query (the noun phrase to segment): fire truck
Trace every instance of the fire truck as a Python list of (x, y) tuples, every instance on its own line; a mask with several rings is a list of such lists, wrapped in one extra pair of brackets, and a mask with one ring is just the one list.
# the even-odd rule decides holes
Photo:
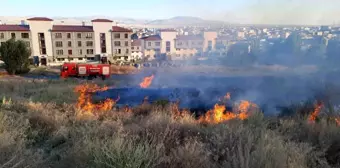
[(75, 77), (86, 78), (90, 80), (91, 80), (94, 78), (100, 77), (104, 80), (110, 77), (111, 71), (110, 65), (108, 64), (100, 64), (80, 63), (65, 63), (61, 66), (61, 70), (60, 75), (62, 78)]

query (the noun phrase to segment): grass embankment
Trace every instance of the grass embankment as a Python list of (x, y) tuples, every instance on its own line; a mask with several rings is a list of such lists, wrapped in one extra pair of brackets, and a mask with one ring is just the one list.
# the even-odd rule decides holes
[(309, 124), (306, 117), (297, 113), (294, 117), (284, 118), (265, 118), (262, 114), (258, 113), (243, 121), (237, 120), (232, 120), (225, 123), (208, 125), (199, 124), (194, 118), (188, 115), (175, 119), (170, 106), (146, 105), (134, 109), (129, 113), (114, 109), (98, 119), (79, 119), (74, 115), (78, 112), (75, 106), (77, 95), (72, 91), (78, 83), (72, 80), (64, 81), (30, 82), (24, 81), (20, 83), (4, 82), (0, 83), (0, 97), (6, 97), (0, 104), (0, 167), (103, 167), (132, 168), (136, 167), (155, 168), (167, 167), (172, 168), (188, 167), (205, 168), (223, 167), (244, 168), (297, 168), (318, 167), (323, 168), (340, 166), (340, 128), (332, 121), (322, 118), (314, 124)]

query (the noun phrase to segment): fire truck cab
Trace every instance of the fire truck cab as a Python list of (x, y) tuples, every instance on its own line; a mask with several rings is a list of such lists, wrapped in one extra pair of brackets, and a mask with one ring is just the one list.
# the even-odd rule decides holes
[(64, 63), (61, 67), (61, 71), (60, 75), (62, 78), (75, 77), (80, 77), (84, 78), (86, 77), (91, 80), (92, 79), (97, 77), (101, 77), (104, 80), (110, 77), (111, 71), (110, 65), (106, 64), (95, 64), (75, 63)]

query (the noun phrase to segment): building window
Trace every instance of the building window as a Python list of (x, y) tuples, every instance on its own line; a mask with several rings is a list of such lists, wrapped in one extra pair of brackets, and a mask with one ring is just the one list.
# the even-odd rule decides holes
[(11, 33), (11, 38), (16, 38), (16, 37), (15, 33)]
[(121, 42), (119, 41), (115, 41), (114, 44), (114, 46), (121, 46)]
[(0, 39), (4, 39), (4, 33), (0, 33)]
[(139, 50), (139, 47), (137, 47), (137, 50)]
[(182, 45), (182, 42), (178, 42), (177, 45), (180, 46)]
[(82, 49), (79, 49), (78, 52), (79, 55), (82, 55)]
[(87, 54), (93, 54), (93, 49), (87, 49)]
[(166, 52), (170, 52), (171, 41), (170, 43), (170, 41), (166, 41)]
[(70, 41), (68, 41), (68, 47), (72, 47), (72, 42)]
[(84, 59), (82, 58), (78, 58), (79, 61), (82, 61)]
[(160, 46), (160, 42), (155, 42), (155, 46)]
[(81, 33), (77, 33), (77, 38), (81, 39), (80, 38), (82, 37)]
[(56, 50), (56, 54), (59, 55), (63, 55), (63, 50)]
[(73, 55), (72, 50), (68, 50), (68, 55)]
[(134, 47), (131, 47), (132, 50), (134, 50)]
[(148, 42), (148, 46), (150, 47), (151, 46), (151, 42)]
[(87, 33), (86, 35), (86, 39), (92, 39), (93, 38), (93, 34), (91, 33)]
[(128, 34), (126, 33), (125, 35), (125, 39), (128, 39)]
[(71, 33), (67, 33), (67, 38), (70, 39), (71, 37)]
[(115, 39), (119, 39), (120, 37), (120, 33), (115, 33), (114, 36)]
[(82, 42), (80, 41), (78, 41), (78, 47), (82, 47)]
[(62, 38), (62, 33), (55, 33), (55, 38)]
[(125, 46), (129, 46), (129, 42), (127, 41), (125, 41)]
[(56, 41), (55, 46), (58, 47), (63, 47), (62, 41)]
[(21, 38), (28, 39), (29, 37), (29, 33), (21, 33)]
[(101, 48), (101, 53), (106, 53), (106, 48), (102, 47), (104, 48)]
[(86, 46), (88, 47), (92, 47), (93, 46), (93, 42), (91, 41), (86, 41)]
[(115, 51), (116, 54), (121, 54), (121, 49), (116, 49), (116, 53)]
[(129, 54), (129, 49), (126, 49), (126, 54)]
[(46, 48), (42, 48), (40, 51), (42, 55), (46, 55), (47, 51), (46, 53)]

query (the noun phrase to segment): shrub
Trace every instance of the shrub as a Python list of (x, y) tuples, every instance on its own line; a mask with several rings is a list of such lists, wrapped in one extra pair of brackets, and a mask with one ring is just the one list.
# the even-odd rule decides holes
[(21, 74), (28, 73), (30, 69), (29, 68), (29, 56), (31, 55), (31, 51), (30, 50), (27, 46), (24, 41), (12, 39), (10, 39), (1, 45), (0, 50), (1, 59), (5, 64), (5, 68), (8, 73), (12, 75), (13, 74)]

